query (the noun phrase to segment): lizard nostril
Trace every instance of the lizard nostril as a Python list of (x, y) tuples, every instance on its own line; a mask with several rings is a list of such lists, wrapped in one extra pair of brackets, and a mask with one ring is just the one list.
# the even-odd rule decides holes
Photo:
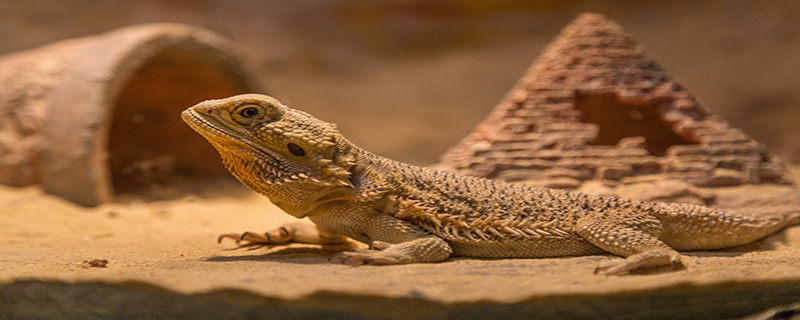
[(200, 105), (202, 106), (195, 106), (194, 109), (196, 112), (208, 115), (213, 115), (214, 111), (214, 109), (210, 107)]

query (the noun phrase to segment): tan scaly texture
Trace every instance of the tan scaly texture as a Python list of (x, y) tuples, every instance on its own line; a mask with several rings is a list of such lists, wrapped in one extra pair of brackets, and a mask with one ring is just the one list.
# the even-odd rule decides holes
[(525, 258), (586, 255), (607, 252), (627, 258), (602, 264), (596, 269), (613, 275), (642, 267), (679, 264), (680, 256), (675, 250), (695, 250), (716, 249), (750, 243), (800, 221), (800, 208), (788, 208), (765, 211), (730, 211), (686, 204), (651, 203), (508, 183), (409, 165), (372, 154), (352, 144), (337, 131), (335, 126), (288, 107), (271, 97), (252, 94), (202, 102), (182, 112), (183, 119), (218, 150), (227, 168), (246, 185), (267, 197), (285, 212), (298, 218), (307, 217), (317, 225), (318, 238), (292, 225), (264, 234), (226, 234), (221, 237), (255, 243), (282, 243), (303, 238), (305, 242), (334, 243), (347, 237), (370, 244), (372, 248), (343, 253), (333, 257), (345, 263), (394, 264), (443, 261), (453, 255), (488, 258)]

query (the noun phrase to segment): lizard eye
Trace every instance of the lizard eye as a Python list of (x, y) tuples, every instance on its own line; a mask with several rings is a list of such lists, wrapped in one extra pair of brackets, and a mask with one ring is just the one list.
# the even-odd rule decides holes
[(292, 143), (288, 143), (287, 147), (288, 149), (293, 155), (298, 156), (305, 156), (306, 154), (305, 150), (303, 148), (296, 144)]
[(241, 124), (247, 125), (260, 118), (263, 117), (266, 112), (264, 108), (258, 105), (244, 105), (244, 106), (237, 108), (232, 114), (233, 119), (237, 122)]
[(257, 108), (253, 107), (248, 107), (243, 109), (238, 113), (241, 115), (246, 118), (249, 118), (254, 117), (259, 114), (259, 110)]

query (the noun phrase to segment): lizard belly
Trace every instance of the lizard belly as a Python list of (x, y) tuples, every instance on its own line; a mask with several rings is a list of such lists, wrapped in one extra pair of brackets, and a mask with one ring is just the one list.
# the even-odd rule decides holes
[(521, 239), (517, 240), (511, 239), (500, 241), (482, 241), (478, 242), (470, 240), (450, 239), (445, 239), (451, 246), (453, 250), (453, 255), (458, 256), (485, 258), (538, 258), (568, 256), (576, 256), (601, 254), (606, 252), (587, 241), (579, 237), (569, 237), (571, 238), (549, 239)]

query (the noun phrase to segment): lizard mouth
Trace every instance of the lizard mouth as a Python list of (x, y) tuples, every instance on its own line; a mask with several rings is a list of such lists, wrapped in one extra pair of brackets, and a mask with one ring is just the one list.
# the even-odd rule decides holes
[(253, 149), (269, 157), (276, 162), (279, 162), (276, 155), (272, 151), (261, 148), (246, 139), (233, 135), (219, 127), (224, 127), (224, 125), (218, 123), (212, 119), (209, 119), (190, 108), (181, 113), (181, 115), (183, 120), (194, 130), (212, 142), (212, 144), (219, 143), (220, 139), (232, 140), (236, 142), (244, 144)]
[(241, 139), (219, 129), (217, 125), (206, 119), (200, 115), (191, 108), (185, 110), (181, 113), (181, 117), (192, 129), (208, 139), (221, 137), (240, 141)]

